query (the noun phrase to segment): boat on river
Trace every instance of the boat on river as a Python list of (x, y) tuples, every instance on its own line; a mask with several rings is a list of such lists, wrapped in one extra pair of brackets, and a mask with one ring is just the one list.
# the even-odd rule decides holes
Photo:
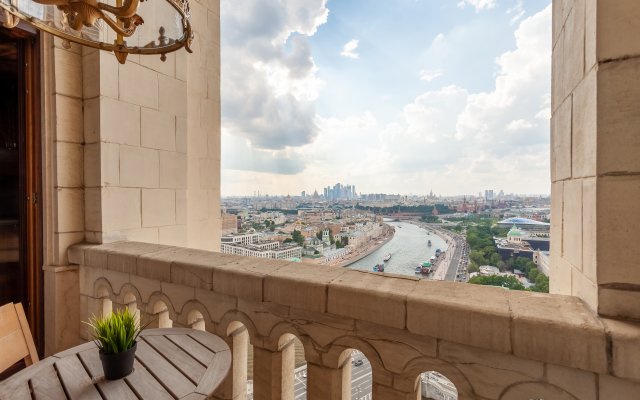
[(419, 271), (423, 274), (427, 275), (430, 273), (431, 273), (432, 264), (429, 262), (423, 262), (421, 266), (420, 265), (421, 271)]
[(387, 253), (383, 258), (384, 263), (385, 262), (389, 261), (389, 260), (391, 257), (392, 256), (391, 253)]
[(373, 272), (384, 272), (384, 264), (376, 264), (373, 268)]

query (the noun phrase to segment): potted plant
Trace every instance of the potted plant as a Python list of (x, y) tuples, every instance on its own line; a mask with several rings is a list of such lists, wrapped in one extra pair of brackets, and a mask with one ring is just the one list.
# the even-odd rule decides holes
[(114, 312), (110, 315), (102, 318), (92, 317), (88, 324), (93, 329), (93, 333), (103, 367), (104, 375), (107, 380), (116, 380), (128, 375), (133, 371), (133, 366), (135, 353), (137, 346), (137, 338), (141, 331), (140, 327), (136, 320), (135, 316), (126, 308), (123, 310)]

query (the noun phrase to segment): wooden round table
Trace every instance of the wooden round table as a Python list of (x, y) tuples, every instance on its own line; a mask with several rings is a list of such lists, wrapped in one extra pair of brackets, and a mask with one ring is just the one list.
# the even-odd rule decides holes
[(171, 329), (147, 329), (140, 334), (135, 358), (134, 371), (128, 376), (118, 380), (108, 381), (104, 379), (102, 367), (96, 345), (92, 342), (77, 346), (47, 358), (19, 372), (0, 383), (0, 399), (159, 399), (205, 399), (212, 394), (226, 376), (231, 366), (231, 354), (228, 346), (222, 339), (208, 332), (179, 328)]

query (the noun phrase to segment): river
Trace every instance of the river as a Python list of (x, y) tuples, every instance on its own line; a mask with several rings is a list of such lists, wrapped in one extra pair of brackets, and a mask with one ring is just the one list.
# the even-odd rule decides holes
[[(445, 240), (433, 233), (427, 234), (426, 230), (410, 223), (402, 222), (384, 222), (396, 228), (395, 235), (391, 240), (369, 255), (348, 266), (347, 268), (372, 271), (374, 265), (383, 262), (383, 258), (387, 253), (391, 253), (391, 259), (385, 263), (385, 272), (415, 276), (415, 267), (425, 261), (429, 261), (430, 257), (435, 255), (436, 249), (447, 250), (448, 246)], [(427, 247), (427, 241), (431, 240), (433, 246)]]

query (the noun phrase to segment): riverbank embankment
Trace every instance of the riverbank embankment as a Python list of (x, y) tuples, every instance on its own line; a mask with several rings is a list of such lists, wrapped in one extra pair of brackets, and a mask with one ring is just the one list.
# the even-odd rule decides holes
[(429, 224), (416, 221), (411, 222), (420, 227), (435, 232), (433, 233), (445, 240), (447, 247), (445, 254), (437, 259), (432, 267), (434, 271), (432, 273), (428, 278), (432, 280), (445, 280), (448, 271), (451, 265), (452, 260), (456, 250), (456, 240), (454, 240), (453, 233), (432, 224)]
[(384, 228), (383, 235), (377, 239), (371, 242), (362, 248), (352, 252), (337, 260), (332, 260), (332, 262), (324, 264), (323, 265), (346, 267), (356, 262), (377, 250), (393, 238), (395, 233), (395, 228), (385, 223)]

